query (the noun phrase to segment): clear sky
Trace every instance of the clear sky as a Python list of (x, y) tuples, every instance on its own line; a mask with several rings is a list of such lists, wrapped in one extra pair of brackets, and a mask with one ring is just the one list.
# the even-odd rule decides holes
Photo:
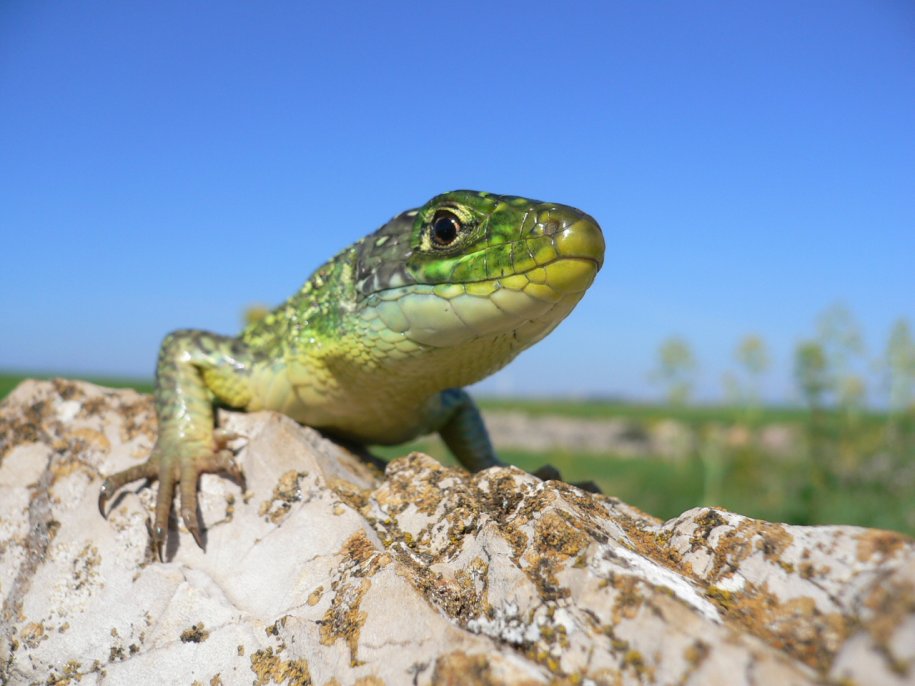
[(0, 13), (0, 369), (150, 376), (162, 335), (182, 326), (235, 333), (246, 305), (282, 302), (326, 258), (399, 212), (447, 189), (476, 188), (573, 204), (596, 216), (606, 233), (607, 261), (593, 288), (565, 324), (482, 387), (486, 391), (651, 396), (660, 392), (646, 381), (664, 337), (679, 334), (691, 343), (701, 364), (701, 396), (714, 399), (740, 337), (756, 331), (769, 343), (775, 363), (766, 390), (773, 399), (791, 399), (791, 354), (798, 341), (814, 333), (817, 314), (837, 302), (850, 308), (864, 332), (870, 356), (880, 354), (893, 322), (903, 316), (915, 325), (915, 4), (911, 0), (792, 2), (386, 2), (36, 2), (4, 0)]

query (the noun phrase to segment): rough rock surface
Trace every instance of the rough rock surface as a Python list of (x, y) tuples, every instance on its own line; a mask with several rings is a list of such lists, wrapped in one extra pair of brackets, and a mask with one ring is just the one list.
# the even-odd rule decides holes
[(696, 509), (663, 523), (611, 497), (595, 496), (559, 482), (542, 482), (512, 467), (470, 476), (417, 453), (392, 462), (385, 472), (280, 415), (221, 413), (221, 424), (245, 437), (237, 457), (247, 476), (247, 492), (219, 475), (201, 479), (201, 512), (209, 528), (206, 554), (180, 526), (171, 532), (168, 564), (153, 561), (146, 528), (156, 486), (127, 488), (106, 522), (95, 509), (101, 476), (143, 460), (154, 439), (155, 420), (148, 397), (75, 382), (23, 383), (0, 407), (0, 683), (361, 684), (915, 684), (915, 542), (899, 534), (851, 527), (798, 527), (759, 521), (716, 509)]

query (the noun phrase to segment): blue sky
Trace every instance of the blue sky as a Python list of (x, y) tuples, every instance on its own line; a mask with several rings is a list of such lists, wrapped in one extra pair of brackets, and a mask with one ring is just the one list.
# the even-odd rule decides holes
[(856, 315), (872, 357), (880, 353), (894, 320), (915, 318), (915, 8), (909, 0), (821, 2), (367, 3), (5, 2), (0, 5), (0, 308), (0, 369), (150, 376), (160, 340), (171, 329), (189, 327), (235, 333), (245, 305), (282, 302), (326, 258), (398, 212), (452, 188), (477, 188), (574, 204), (598, 218), (608, 239), (605, 267), (578, 309), (553, 334), (481, 387), (486, 391), (547, 394), (594, 393), (646, 398), (661, 393), (646, 380), (662, 340), (676, 334), (691, 342), (701, 365), (700, 397), (715, 399), (739, 338), (755, 331), (767, 340), (775, 360), (765, 388), (771, 399), (791, 399), (791, 354), (798, 341), (813, 334), (818, 313), (842, 302)]

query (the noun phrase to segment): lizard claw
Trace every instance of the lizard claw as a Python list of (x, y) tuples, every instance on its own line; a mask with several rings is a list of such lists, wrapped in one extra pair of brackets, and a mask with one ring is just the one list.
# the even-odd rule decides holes
[(159, 527), (150, 525), (147, 522), (147, 527), (149, 534), (151, 544), (155, 551), (156, 557), (160, 563), (165, 561), (163, 549), (166, 538), (166, 532)]
[(200, 469), (195, 463), (184, 463), (182, 467), (180, 490), (180, 509), (181, 517), (185, 526), (191, 534), (199, 548), (205, 549), (198, 514), (198, 484)]
[(105, 511), (105, 504), (111, 496), (113, 490), (110, 485), (108, 480), (106, 479), (101, 486), (98, 497), (98, 508), (99, 512), (103, 518), (107, 519), (107, 514)]
[(185, 526), (191, 534), (200, 550), (205, 550), (205, 545), (196, 511), (191, 511), (182, 509), (182, 517)]

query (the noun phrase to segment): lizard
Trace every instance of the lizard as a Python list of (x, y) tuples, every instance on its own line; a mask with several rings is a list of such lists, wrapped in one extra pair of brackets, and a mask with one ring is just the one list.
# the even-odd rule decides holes
[(490, 375), (554, 329), (576, 306), (602, 266), (605, 246), (602, 230), (592, 217), (571, 206), (475, 191), (453, 191), (436, 196), (418, 208), (404, 211), (318, 268), (294, 296), (232, 337), (191, 329), (174, 331), (165, 337), (158, 354), (154, 393), (159, 432), (147, 461), (106, 477), (99, 492), (99, 509), (104, 517), (106, 502), (127, 483), (142, 479), (159, 481), (151, 537), (160, 559), (177, 488), (182, 522), (203, 549), (197, 501), (200, 474), (219, 471), (244, 482), (223, 435), (215, 427), (215, 408), (279, 411), (328, 435), (358, 444), (395, 445), (436, 431), (459, 462), (471, 472), (502, 464), (495, 453), (477, 406), (463, 387)]

